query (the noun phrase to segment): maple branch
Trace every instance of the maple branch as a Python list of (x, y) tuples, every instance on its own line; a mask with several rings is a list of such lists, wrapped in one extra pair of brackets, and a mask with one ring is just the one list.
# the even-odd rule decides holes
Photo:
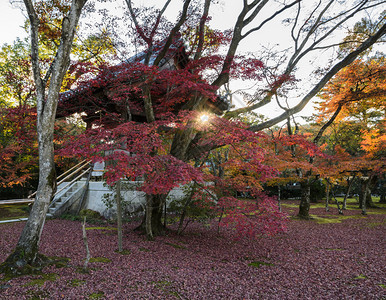
[[(39, 94), (44, 95), (45, 86), (43, 83), (41, 76), (41, 71), (39, 61), (39, 45), (38, 47), (39, 42), (38, 33), (39, 19), (37, 14), (31, 1), (29, 0), (24, 0), (25, 7), (26, 7), (29, 18), (30, 24), (31, 48), (31, 61), (34, 79), (36, 87), (36, 92)], [(37, 113), (41, 115), (44, 107), (44, 103), (39, 101), (37, 103)]]
[(250, 127), (249, 130), (255, 131), (259, 131), (272, 126), (286, 119), (288, 114), (292, 115), (301, 111), (306, 105), (324, 86), (336, 73), (354, 61), (359, 55), (370, 47), (380, 38), (386, 33), (386, 23), (372, 36), (370, 37), (364, 42), (355, 50), (349, 54), (342, 60), (335, 65), (315, 86), (300, 102), (300, 103), (279, 116), (271, 119), (271, 120)]
[(138, 33), (145, 42), (149, 45), (151, 44), (151, 40), (146, 36), (139, 24), (136, 16), (132, 7), (131, 0), (126, 0), (127, 5), (131, 16), (134, 23), (136, 27), (136, 29)]
[(313, 140), (314, 145), (315, 144), (319, 144), (318, 143), (322, 136), (324, 132), (334, 121), (340, 112), (343, 106), (343, 104), (344, 103), (340, 102), (337, 109), (333, 115), (320, 129), (318, 133)]
[(203, 49), (204, 41), (205, 35), (204, 37), (205, 29), (205, 24), (207, 20), (211, 0), (205, 0), (204, 9), (203, 15), (202, 16), (200, 20), (198, 36), (198, 44), (196, 54), (195, 52), (194, 60), (198, 60), (201, 56)]
[(187, 16), (187, 11), (191, 0), (185, 0), (185, 1), (181, 15), (179, 20), (176, 25), (175, 25), (171, 31), (167, 40), (163, 48), (158, 54), (155, 60), (154, 61), (153, 65), (157, 66), (164, 57), (169, 49), (173, 41), (174, 36), (175, 36), (180, 29), (180, 28), (185, 21)]
[(270, 102), (272, 98), (272, 94), (270, 95), (268, 95), (265, 97), (260, 101), (259, 102), (252, 105), (240, 108), (230, 111), (226, 112), (224, 116), (222, 116), (226, 119), (231, 119), (236, 117), (241, 114), (246, 113), (259, 108), (269, 103), (271, 103)]
[(354, 7), (348, 10), (348, 12), (352, 10), (352, 12), (336, 24), (330, 28), (327, 32), (317, 39), (308, 47), (304, 49), (307, 43), (312, 35), (321, 25), (331, 21), (343, 15), (347, 14), (347, 12), (343, 13), (331, 18), (326, 21), (320, 22), (324, 14), (330, 6), (334, 1), (330, 1), (319, 14), (316, 20), (313, 25), (310, 29), (298, 48), (296, 46), (300, 37), (300, 33), (303, 27), (307, 22), (307, 20), (299, 30), (295, 42), (295, 51), (289, 61), (286, 69), (285, 74), (290, 74), (294, 68), (303, 57), (310, 52), (316, 50), (315, 46), (319, 44), (332, 34), (332, 33), (344, 23), (355, 15), (360, 11), (364, 9), (364, 6), (368, 0), (366, 0)]
[(285, 6), (281, 9), (277, 11), (268, 18), (265, 19), (260, 25), (256, 27), (251, 29), (244, 34), (243, 33), (242, 38), (244, 38), (246, 37), (253, 32), (260, 30), (266, 23), (273, 19), (278, 15), (291, 7), (297, 3), (299, 3), (303, 0), (295, 0), (295, 1)]

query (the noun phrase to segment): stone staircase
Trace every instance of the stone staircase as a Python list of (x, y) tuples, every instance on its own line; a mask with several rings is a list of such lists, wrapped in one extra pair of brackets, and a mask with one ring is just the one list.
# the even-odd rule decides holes
[[(47, 213), (47, 217), (55, 217), (59, 216), (67, 211), (72, 210), (78, 205), (80, 205), (81, 199), (84, 195), (85, 190), (87, 187), (87, 180), (82, 179), (71, 184), (66, 187), (56, 195), (51, 203), (50, 202), (49, 208)], [(60, 190), (61, 186), (57, 189)]]

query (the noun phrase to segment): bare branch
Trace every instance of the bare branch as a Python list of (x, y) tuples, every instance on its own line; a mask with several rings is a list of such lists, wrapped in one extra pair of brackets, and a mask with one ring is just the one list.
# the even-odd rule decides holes
[(156, 58), (153, 64), (157, 66), (166, 54), (172, 43), (174, 37), (179, 30), (182, 25), (185, 21), (187, 16), (187, 11), (191, 0), (185, 0), (185, 1), (181, 15), (179, 20), (173, 28), (163, 48), (159, 53)]
[(286, 119), (289, 113), (291, 115), (300, 112), (305, 106), (323, 87), (337, 72), (351, 63), (357, 58), (359, 54), (366, 50), (370, 47), (380, 38), (386, 33), (386, 23), (372, 36), (370, 37), (364, 42), (355, 50), (349, 54), (342, 60), (333, 67), (315, 86), (300, 102), (299, 104), (292, 108), (288, 110), (288, 113), (284, 113), (279, 116), (272, 119), (266, 122), (250, 127), (249, 129), (253, 131), (259, 131), (272, 126)]
[(242, 35), (242, 38), (244, 38), (253, 32), (257, 31), (262, 28), (265, 24), (273, 19), (278, 15), (286, 10), (290, 8), (297, 3), (300, 3), (301, 1), (302, 0), (297, 0), (293, 2), (292, 3), (285, 6), (281, 9), (277, 11), (271, 16), (268, 18), (267, 18), (258, 26), (249, 30), (249, 31)]

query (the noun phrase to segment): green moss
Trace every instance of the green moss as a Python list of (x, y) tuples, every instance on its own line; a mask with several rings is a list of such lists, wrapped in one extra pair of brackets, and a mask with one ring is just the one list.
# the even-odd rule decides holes
[(354, 278), (356, 280), (364, 279), (368, 279), (367, 278), (365, 275), (361, 274)]
[(366, 222), (365, 226), (371, 228), (377, 227), (380, 226), (385, 226), (386, 224), (386, 220), (381, 220), (383, 221)]
[(125, 249), (121, 251), (117, 250), (114, 251), (117, 253), (118, 253), (122, 255), (130, 255), (131, 253), (131, 251), (129, 250)]
[(296, 204), (285, 203), (282, 203), (281, 206), (292, 208), (296, 208), (300, 206)]
[(84, 229), (88, 230), (117, 230), (117, 228), (111, 227), (88, 227)]
[(142, 247), (138, 249), (141, 251), (146, 252), (150, 252), (150, 250), (146, 248)]
[(186, 249), (186, 247), (184, 246), (172, 243), (165, 242), (167, 243), (164, 244), (169, 245), (177, 249)]
[(88, 219), (101, 219), (102, 217), (99, 212), (88, 209), (84, 209), (80, 211), (79, 215), (83, 217), (85, 216)]
[(265, 266), (273, 266), (275, 265), (271, 263), (267, 263), (263, 261), (255, 261), (251, 262), (247, 265), (249, 266), (259, 268), (264, 265)]
[(326, 248), (327, 251), (344, 251), (344, 249), (336, 248)]
[(318, 224), (323, 224), (340, 223), (344, 220), (349, 219), (360, 219), (367, 218), (361, 215), (345, 216), (346, 215), (333, 216), (329, 215), (325, 216), (319, 216), (311, 214), (310, 215), (314, 221), (315, 220)]
[(71, 259), (66, 257), (62, 257), (50, 256), (52, 257), (48, 257), (51, 261), (50, 265), (51, 264), (55, 265), (56, 268), (63, 268), (68, 266), (68, 264), (71, 260)]
[(103, 297), (104, 296), (104, 292), (102, 291), (98, 291), (98, 292), (90, 294), (88, 297), (90, 298), (88, 299), (98, 299)]
[(0, 220), (9, 220), (13, 219), (24, 218), (29, 216), (29, 211), (30, 207), (26, 204), (2, 204), (0, 207)]
[(162, 281), (153, 282), (157, 288), (164, 288), (168, 286), (171, 286), (172, 284), (172, 282), (170, 281), (164, 280), (160, 280)]
[(48, 274), (44, 274), (39, 276), (39, 278), (33, 279), (24, 285), (25, 286), (32, 286), (34, 285), (41, 286), (47, 281), (56, 281), (59, 276), (55, 273), (50, 273)]
[(378, 284), (379, 286), (386, 289), (386, 285), (384, 284)]
[(69, 286), (75, 287), (80, 286), (85, 284), (87, 282), (84, 280), (76, 279), (72, 279), (69, 284), (71, 285)]
[(27, 299), (31, 300), (48, 299), (50, 295), (50, 293), (46, 290), (42, 289), (44, 290), (37, 290), (39, 291), (31, 290), (26, 292), (26, 295), (30, 297)]
[(386, 212), (384, 211), (367, 211), (367, 214), (380, 215), (386, 214)]
[(103, 257), (92, 257), (94, 258), (90, 258), (89, 262), (92, 263), (110, 263), (111, 261), (110, 259)]

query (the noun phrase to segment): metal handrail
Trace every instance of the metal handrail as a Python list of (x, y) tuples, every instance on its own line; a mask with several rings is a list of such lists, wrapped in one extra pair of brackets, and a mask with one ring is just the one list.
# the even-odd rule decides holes
[[(75, 174), (81, 170), (91, 162), (89, 161), (87, 161), (87, 162), (73, 172), (67, 176), (57, 183), (57, 185), (61, 184), (62, 183), (69, 178), (70, 178)], [(58, 178), (59, 180), (59, 177)]]
[[(72, 184), (80, 178), (85, 174), (90, 171), (91, 171), (92, 167), (89, 167), (88, 169), (75, 178), (70, 182), (68, 183), (58, 191), (54, 194), (54, 197), (66, 188)], [(50, 205), (51, 205), (57, 201), (55, 200), (53, 200)]]
[[(83, 161), (74, 166), (62, 174), (57, 178), (57, 180), (76, 168), (78, 168), (77, 169), (58, 182), (57, 181), (57, 185), (61, 184), (62, 183), (69, 178), (70, 178), (86, 167), (91, 161), (85, 160), (83, 160)], [(27, 198), (29, 199), (36, 195), (37, 191), (33, 192), (35, 193), (30, 194)], [(92, 168), (87, 168), (89, 169), (85, 172), (84, 172), (79, 176), (76, 179), (80, 178), (83, 175), (89, 170)], [(64, 189), (65, 187), (69, 186), (67, 184), (66, 186), (55, 193), (54, 196)], [(78, 166), (81, 165), (81, 167)]]
[[(86, 158), (85, 160), (84, 160), (71, 168), (59, 176), (58, 175), (57, 180), (61, 179), (61, 178), (71, 171), (76, 168), (80, 165), (87, 161)], [(92, 162), (90, 161), (88, 161), (88, 162)]]

